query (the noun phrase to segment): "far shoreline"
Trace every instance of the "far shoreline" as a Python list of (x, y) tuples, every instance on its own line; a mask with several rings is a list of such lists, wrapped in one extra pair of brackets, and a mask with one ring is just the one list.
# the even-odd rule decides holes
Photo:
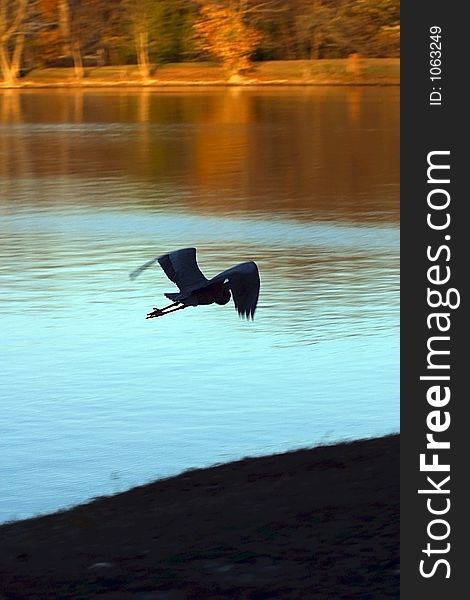
[(139, 73), (136, 65), (109, 67), (85, 67), (83, 77), (77, 79), (73, 67), (64, 67), (35, 69), (22, 76), (9, 86), (0, 81), (0, 89), (39, 89), (134, 88), (150, 89), (175, 87), (180, 88), (230, 87), (241, 88), (268, 87), (379, 86), (400, 86), (400, 58), (390, 59), (349, 58), (347, 59), (334, 59), (282, 61), (268, 61), (254, 64), (250, 71), (240, 76), (229, 77), (220, 65), (208, 63), (170, 63), (153, 67), (150, 75), (144, 79)]

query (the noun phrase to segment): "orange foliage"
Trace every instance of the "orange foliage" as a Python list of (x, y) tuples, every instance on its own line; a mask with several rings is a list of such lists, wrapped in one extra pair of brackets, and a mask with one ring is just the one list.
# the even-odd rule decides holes
[(43, 27), (36, 34), (35, 44), (43, 61), (49, 61), (54, 59), (64, 53), (64, 44), (63, 33), (60, 28), (59, 23), (59, 0), (39, 0), (37, 5), (38, 11)]
[(237, 73), (249, 67), (250, 63), (249, 58), (261, 41), (261, 34), (255, 29), (245, 24), (241, 13), (233, 9), (211, 4), (207, 4), (202, 7), (200, 15), (194, 26), (201, 48), (221, 60), (231, 74)]
[(58, 8), (58, 0), (39, 0), (38, 5), (39, 11), (43, 18), (53, 22), (57, 20)]

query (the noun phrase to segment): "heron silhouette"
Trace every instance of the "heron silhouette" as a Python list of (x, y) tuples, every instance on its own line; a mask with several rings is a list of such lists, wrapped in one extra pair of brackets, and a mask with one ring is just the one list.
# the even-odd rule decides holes
[(197, 264), (195, 248), (185, 248), (168, 253), (147, 262), (130, 274), (130, 278), (134, 279), (147, 268), (158, 262), (169, 279), (177, 285), (179, 292), (173, 293), (165, 293), (166, 297), (174, 302), (162, 309), (155, 307), (147, 315), (146, 319), (158, 317), (192, 306), (215, 304), (225, 305), (233, 298), (236, 309), (241, 317), (253, 319), (259, 296), (260, 282), (259, 273), (256, 263), (252, 261), (241, 263), (228, 269), (209, 279), (204, 276)]

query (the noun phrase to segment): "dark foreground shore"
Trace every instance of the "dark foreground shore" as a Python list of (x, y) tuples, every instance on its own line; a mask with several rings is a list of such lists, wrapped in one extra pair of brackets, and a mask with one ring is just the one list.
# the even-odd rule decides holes
[(344, 599), (379, 600), (399, 597), (399, 435), (385, 437), (239, 461), (207, 469), (191, 471), (59, 513), (0, 526), (0, 600), (66, 599), (137, 600), (243, 599), (264, 600), (297, 599), (301, 600)]

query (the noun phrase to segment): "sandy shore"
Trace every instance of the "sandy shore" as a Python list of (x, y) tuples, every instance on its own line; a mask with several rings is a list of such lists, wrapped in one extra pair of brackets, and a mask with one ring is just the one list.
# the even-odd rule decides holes
[(380, 600), (399, 597), (399, 435), (328, 446), (259, 458), (248, 459), (206, 469), (191, 471), (59, 513), (0, 526), (0, 600), (66, 599), (137, 600), (243, 599), (264, 600), (298, 599), (303, 600), (341, 599)]

